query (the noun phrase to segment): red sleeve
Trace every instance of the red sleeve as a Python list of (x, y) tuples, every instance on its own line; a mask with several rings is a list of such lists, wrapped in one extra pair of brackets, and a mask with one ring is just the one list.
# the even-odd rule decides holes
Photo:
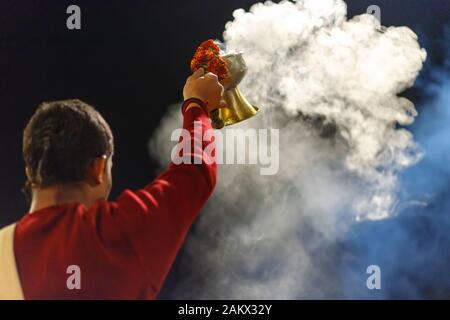
[(204, 150), (209, 144), (214, 143), (214, 137), (209, 141), (194, 142), (194, 121), (200, 121), (203, 135), (206, 130), (212, 130), (207, 113), (202, 108), (193, 107), (184, 112), (184, 120), (183, 127), (190, 132), (190, 140), (191, 146), (195, 147), (191, 156), (202, 159), (201, 164), (181, 164), (177, 165), (171, 162), (168, 169), (164, 172), (145, 188), (136, 192), (125, 191), (113, 205), (117, 210), (119, 221), (125, 230), (138, 259), (146, 274), (149, 284), (157, 294), (161, 288), (163, 283), (191, 225), (213, 191), (216, 181), (217, 167), (215, 161), (204, 161), (208, 155)]

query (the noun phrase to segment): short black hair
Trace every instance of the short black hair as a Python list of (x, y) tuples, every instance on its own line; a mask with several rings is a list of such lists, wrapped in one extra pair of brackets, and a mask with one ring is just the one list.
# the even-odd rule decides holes
[(24, 130), (23, 139), (23, 158), (30, 175), (25, 190), (33, 186), (46, 187), (53, 184), (62, 184), (80, 182), (86, 180), (87, 168), (91, 161), (104, 155), (111, 156), (114, 151), (113, 135), (109, 126), (99, 112), (85, 102), (76, 99), (41, 103)]

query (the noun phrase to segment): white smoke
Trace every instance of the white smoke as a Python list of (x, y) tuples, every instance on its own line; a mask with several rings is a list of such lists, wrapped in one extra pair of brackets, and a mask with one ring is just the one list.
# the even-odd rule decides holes
[[(188, 239), (185, 254), (179, 263), (187, 272), (170, 296), (178, 298), (270, 299), (277, 298), (339, 297), (341, 283), (336, 275), (336, 256), (341, 251), (329, 248), (343, 236), (350, 225), (361, 219), (383, 219), (395, 213), (398, 172), (419, 160), (421, 156), (410, 132), (398, 126), (411, 124), (417, 114), (412, 103), (397, 95), (413, 84), (427, 54), (418, 44), (416, 35), (406, 27), (379, 28), (379, 23), (372, 15), (364, 14), (347, 20), (346, 5), (342, 0), (301, 0), (290, 2), (256, 4), (249, 11), (235, 10), (234, 21), (227, 24), (224, 38), (228, 51), (243, 51), (249, 71), (240, 88), (251, 102), (261, 107), (261, 114), (237, 126), (243, 128), (280, 128), (280, 170), (277, 176), (261, 176), (254, 166), (228, 165), (220, 166), (217, 189)], [(182, 123), (177, 108), (162, 121), (161, 127), (152, 141), (152, 151), (165, 165), (173, 146), (168, 143), (171, 131)]]

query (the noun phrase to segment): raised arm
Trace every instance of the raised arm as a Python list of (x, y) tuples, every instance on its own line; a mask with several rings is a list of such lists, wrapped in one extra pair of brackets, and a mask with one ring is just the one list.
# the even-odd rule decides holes
[[(125, 191), (113, 205), (121, 223), (125, 229), (128, 237), (145, 272), (148, 280), (156, 295), (159, 291), (181, 246), (190, 227), (200, 211), (212, 193), (216, 182), (217, 167), (214, 159), (209, 158), (210, 152), (204, 152), (207, 145), (214, 144), (213, 137), (207, 140), (195, 141), (195, 139), (201, 138), (206, 131), (211, 129), (208, 112), (213, 109), (220, 107), (223, 88), (219, 83), (216, 76), (212, 74), (203, 75), (203, 71), (196, 71), (187, 81), (184, 90), (185, 101), (182, 111), (184, 117), (183, 128), (190, 134), (179, 141), (186, 147), (187, 142), (191, 147), (192, 153), (186, 155), (186, 150), (180, 150), (183, 159), (191, 159), (190, 163), (175, 164), (171, 162), (167, 170), (145, 188), (136, 192)], [(193, 131), (201, 128), (202, 134), (195, 135)]]

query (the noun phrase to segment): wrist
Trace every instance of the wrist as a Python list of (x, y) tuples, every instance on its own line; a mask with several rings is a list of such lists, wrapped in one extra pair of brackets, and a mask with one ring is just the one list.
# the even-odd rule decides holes
[(206, 112), (207, 112), (207, 103), (200, 99), (195, 97), (191, 98), (189, 98), (184, 101), (182, 107), (182, 112), (183, 114), (192, 108), (199, 108)]

